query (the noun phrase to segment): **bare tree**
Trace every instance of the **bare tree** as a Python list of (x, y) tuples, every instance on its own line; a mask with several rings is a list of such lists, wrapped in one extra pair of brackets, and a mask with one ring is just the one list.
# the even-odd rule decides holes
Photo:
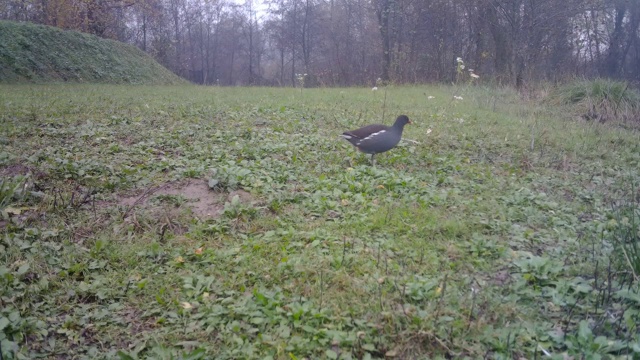
[[(285, 86), (298, 86), (297, 74), (306, 74), (304, 86), (340, 86), (374, 84), (377, 78), (400, 83), (449, 82), (456, 79), (456, 58), (460, 57), (485, 79), (524, 88), (531, 82), (545, 79), (556, 80), (574, 76), (604, 76), (640, 81), (640, 0), (286, 0), (236, 0), (227, 2), (222, 0), (0, 0), (0, 19), (28, 21), (83, 31), (135, 44), (178, 74), (196, 83), (230, 85), (267, 84)], [(268, 1), (268, 10), (264, 9), (262, 1)]]

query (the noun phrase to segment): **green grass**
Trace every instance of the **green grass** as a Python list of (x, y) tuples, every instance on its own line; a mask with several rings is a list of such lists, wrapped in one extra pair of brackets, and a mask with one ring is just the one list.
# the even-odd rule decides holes
[(186, 82), (172, 73), (136, 47), (116, 41), (104, 39), (95, 36), (74, 31), (67, 31), (47, 26), (6, 21), (0, 21), (0, 83), (18, 83), (29, 82), (36, 83), (59, 82), (90, 83), (147, 84), (178, 84)]
[[(640, 152), (638, 133), (605, 124), (570, 121), (562, 108), (525, 102), (509, 90), (474, 87), (394, 87), (373, 92), (367, 89), (296, 89), (117, 86), (108, 85), (2, 86), (0, 108), (0, 173), (3, 177), (0, 252), (0, 336), (4, 358), (152, 359), (453, 358), (564, 358), (637, 358), (640, 354), (638, 327), (640, 291), (633, 264), (637, 204)], [(373, 122), (390, 123), (403, 112), (415, 122), (405, 128), (404, 138), (414, 140), (378, 157), (376, 167), (338, 136), (342, 131)], [(208, 193), (220, 214), (208, 217), (194, 211), (185, 186), (187, 179), (196, 184), (210, 183), (215, 188)], [(155, 186), (169, 186), (177, 192), (163, 192)], [(141, 199), (135, 207), (122, 199)]]
[(596, 79), (571, 82), (557, 87), (552, 90), (548, 98), (553, 105), (568, 105), (569, 110), (577, 116), (587, 120), (592, 120), (602, 122), (615, 122), (630, 125), (636, 128), (640, 122), (640, 92), (625, 82), (602, 79)]

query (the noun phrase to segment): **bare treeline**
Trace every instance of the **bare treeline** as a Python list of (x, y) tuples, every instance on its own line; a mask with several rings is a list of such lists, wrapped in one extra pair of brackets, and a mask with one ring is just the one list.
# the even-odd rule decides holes
[(459, 75), (456, 68), (458, 56), (484, 80), (519, 86), (542, 80), (554, 81), (577, 76), (622, 78), (636, 82), (640, 81), (640, 0), (270, 0), (263, 2), (255, 0), (71, 0), (1, 0), (0, 19), (28, 21), (82, 31), (134, 44), (150, 54), (174, 72), (196, 83), (228, 85), (337, 86), (375, 84), (377, 79), (405, 83), (452, 81)]

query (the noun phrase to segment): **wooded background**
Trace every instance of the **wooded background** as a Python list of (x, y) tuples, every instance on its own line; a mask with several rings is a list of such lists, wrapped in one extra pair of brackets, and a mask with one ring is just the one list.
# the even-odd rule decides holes
[(32, 22), (81, 31), (133, 44), (144, 50), (177, 74), (196, 83), (226, 85), (325, 86), (375, 85), (378, 80), (400, 83), (449, 82), (461, 77), (456, 61), (458, 57), (483, 80), (521, 87), (540, 81), (559, 81), (575, 77), (608, 77), (640, 83), (640, 0), (271, 0), (264, 2), (255, 0), (102, 0), (0, 0), (0, 19)]

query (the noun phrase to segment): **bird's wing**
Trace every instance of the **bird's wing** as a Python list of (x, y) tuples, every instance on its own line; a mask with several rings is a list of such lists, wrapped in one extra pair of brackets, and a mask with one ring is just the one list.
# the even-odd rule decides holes
[(372, 124), (374, 125), (369, 125), (355, 130), (349, 131), (343, 133), (343, 138), (349, 136), (348, 140), (351, 138), (363, 139), (372, 134), (372, 133), (376, 133), (388, 129), (388, 127), (380, 124)]

